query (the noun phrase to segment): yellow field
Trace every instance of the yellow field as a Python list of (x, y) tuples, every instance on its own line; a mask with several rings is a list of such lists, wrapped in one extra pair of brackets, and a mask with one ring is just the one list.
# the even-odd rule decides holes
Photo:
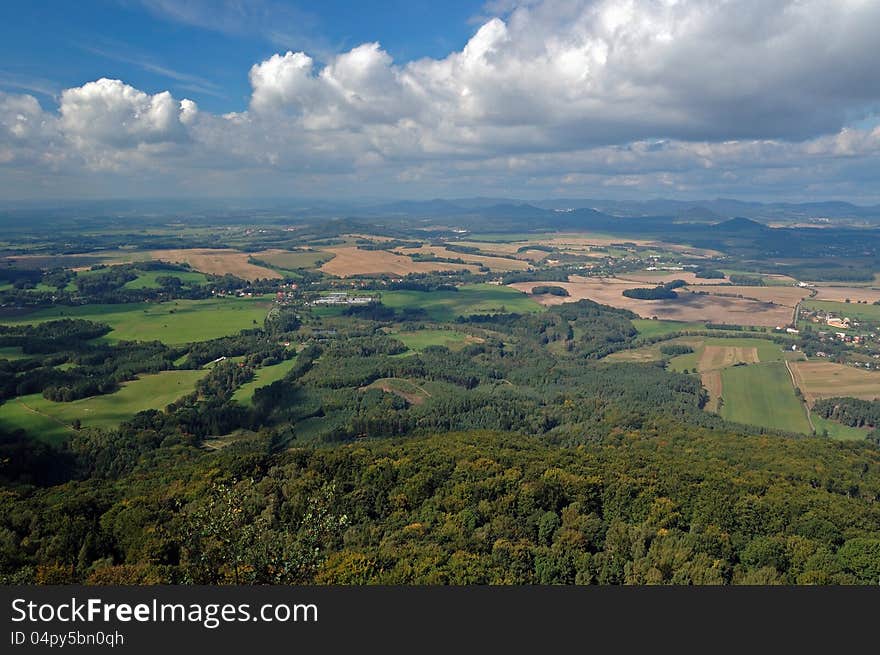
[(282, 278), (281, 274), (273, 270), (254, 265), (248, 262), (249, 255), (240, 251), (221, 249), (168, 249), (151, 251), (152, 258), (169, 262), (186, 263), (195, 270), (205, 273), (217, 275), (231, 274), (243, 279), (250, 280), (261, 278)]
[(470, 254), (458, 252), (439, 246), (423, 246), (419, 248), (413, 248), (399, 249), (398, 252), (406, 255), (417, 253), (432, 254), (439, 257), (454, 259), (460, 259), (466, 262), (484, 266), (493, 271), (501, 271), (524, 270), (529, 268), (528, 262), (521, 260)]
[(880, 372), (869, 371), (841, 364), (824, 361), (798, 361), (789, 363), (797, 385), (802, 391), (810, 407), (819, 399), (831, 397), (851, 397), (872, 400), (880, 398)]
[(340, 277), (346, 277), (356, 275), (375, 275), (382, 274), (405, 275), (411, 273), (424, 273), (447, 270), (469, 270), (476, 273), (479, 268), (475, 265), (467, 265), (439, 262), (415, 262), (409, 257), (380, 250), (363, 250), (356, 247), (345, 246), (321, 249), (325, 252), (335, 255), (333, 259), (321, 266), (320, 270), (326, 273)]
[[(613, 278), (591, 278), (571, 276), (569, 282), (544, 283), (565, 288), (571, 296), (566, 297), (549, 295), (535, 296), (535, 300), (545, 305), (553, 305), (585, 299), (589, 299), (599, 303), (630, 310), (645, 318), (657, 317), (658, 319), (691, 322), (704, 321), (718, 323), (771, 327), (787, 324), (792, 320), (792, 309), (786, 306), (770, 304), (748, 299), (680, 292), (678, 298), (671, 300), (643, 300), (628, 298), (621, 294), (625, 289), (644, 286), (646, 282), (637, 282)], [(511, 284), (510, 286), (526, 293), (542, 283), (528, 282)]]
[(630, 281), (635, 281), (644, 284), (664, 284), (676, 280), (683, 280), (690, 286), (703, 285), (717, 287), (719, 282), (728, 280), (697, 278), (694, 272), (690, 271), (642, 271), (630, 273), (621, 273), (618, 278)]

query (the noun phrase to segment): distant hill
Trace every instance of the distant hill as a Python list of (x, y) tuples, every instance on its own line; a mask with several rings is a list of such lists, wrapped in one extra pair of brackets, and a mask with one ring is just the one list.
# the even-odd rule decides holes
[(764, 225), (756, 221), (743, 217), (738, 217), (719, 223), (712, 226), (713, 230), (727, 233), (750, 234), (758, 232), (763, 232), (769, 229)]

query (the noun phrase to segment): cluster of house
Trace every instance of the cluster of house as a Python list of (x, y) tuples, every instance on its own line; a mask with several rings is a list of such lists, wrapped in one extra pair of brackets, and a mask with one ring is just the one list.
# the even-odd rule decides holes
[(312, 301), (311, 305), (367, 305), (375, 300), (373, 296), (355, 295), (351, 295), (346, 292), (332, 292), (327, 295)]
[(852, 335), (842, 332), (837, 332), (831, 333), (823, 331), (817, 333), (820, 338), (828, 338), (829, 336), (845, 343), (859, 344), (866, 343), (873, 335)]

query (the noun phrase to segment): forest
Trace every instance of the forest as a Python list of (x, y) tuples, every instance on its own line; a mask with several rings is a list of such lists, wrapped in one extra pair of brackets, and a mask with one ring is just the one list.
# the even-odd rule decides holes
[[(451, 324), (471, 340), (453, 348), (431, 344), (411, 352), (399, 335), (416, 333), (430, 325), (377, 303), (362, 311), (327, 316), (283, 310), (272, 312), (264, 324), (235, 336), (172, 347), (157, 343), (96, 344), (85, 337), (104, 334), (104, 326), (89, 321), (49, 322), (31, 328), (5, 327), (4, 344), (34, 336), (35, 356), (5, 363), (4, 386), (13, 394), (38, 391), (61, 402), (82, 392), (112, 393), (113, 385), (141, 371), (210, 366), (194, 391), (163, 409), (140, 412), (114, 430), (81, 427), (65, 442), (52, 445), (4, 428), (0, 441), (0, 579), (6, 583), (171, 584), (184, 583), (257, 584), (867, 584), (880, 576), (880, 453), (871, 441), (840, 443), (735, 426), (702, 409), (707, 397), (697, 378), (666, 370), (665, 363), (606, 363), (603, 356), (639, 339), (628, 312), (581, 300), (532, 314), (464, 315)], [(259, 371), (292, 357), (292, 365), (281, 379), (256, 390), (250, 403), (237, 402), (232, 395)], [(296, 340), (298, 353), (279, 344)], [(234, 435), (215, 446), (217, 435)]]

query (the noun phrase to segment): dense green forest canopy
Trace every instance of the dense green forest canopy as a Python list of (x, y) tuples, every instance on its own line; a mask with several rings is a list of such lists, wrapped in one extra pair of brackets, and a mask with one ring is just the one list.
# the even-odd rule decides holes
[[(257, 583), (282, 582), (421, 584), (530, 583), (675, 584), (875, 583), (880, 570), (880, 456), (864, 445), (753, 436), (661, 422), (647, 430), (614, 430), (605, 440), (566, 448), (527, 435), (495, 432), (450, 433), (393, 440), (370, 440), (333, 448), (298, 448), (276, 453), (271, 431), (212, 454), (170, 439), (143, 452), (127, 474), (72, 481), (53, 487), (8, 489), (0, 499), (0, 565), (6, 582), (160, 583), (167, 582)], [(129, 444), (104, 445), (123, 451)]]

